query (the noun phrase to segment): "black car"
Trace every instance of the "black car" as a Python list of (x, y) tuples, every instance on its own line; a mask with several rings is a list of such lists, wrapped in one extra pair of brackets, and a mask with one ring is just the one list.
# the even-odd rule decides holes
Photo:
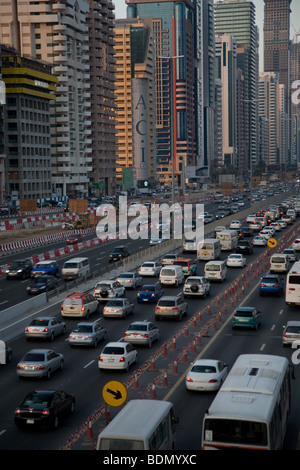
[(243, 239), (239, 239), (238, 242), (236, 249), (236, 253), (245, 253), (252, 254), (253, 250), (253, 245), (251, 240)]
[(51, 427), (56, 429), (63, 418), (74, 412), (75, 406), (75, 399), (74, 395), (65, 392), (61, 390), (36, 390), (29, 393), (25, 398), (19, 407), (17, 407), (14, 413), (14, 422), (19, 427), (25, 426), (38, 427)]
[(249, 227), (242, 227), (239, 232), (239, 237), (242, 238), (252, 238), (253, 236), (253, 230)]
[(226, 216), (225, 212), (218, 212), (216, 215), (216, 219), (218, 220), (225, 217)]
[(129, 256), (129, 254), (128, 250), (126, 246), (116, 246), (112, 251), (109, 256), (109, 262), (116, 261), (125, 258)]
[(22, 279), (29, 278), (31, 274), (31, 272), (33, 268), (33, 262), (29, 259), (25, 259), (23, 260), (19, 260), (13, 261), (6, 271), (6, 279), (15, 279), (20, 278)]
[(33, 278), (32, 282), (27, 288), (28, 295), (29, 294), (38, 294), (49, 291), (55, 289), (56, 286), (58, 281), (56, 277), (49, 275), (42, 275), (37, 277)]

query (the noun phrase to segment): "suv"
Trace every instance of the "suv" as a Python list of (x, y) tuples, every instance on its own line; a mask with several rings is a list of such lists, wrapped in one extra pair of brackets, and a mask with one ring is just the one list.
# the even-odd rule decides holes
[(109, 256), (109, 262), (116, 261), (125, 258), (129, 256), (129, 254), (128, 250), (126, 246), (116, 246), (112, 251)]
[(186, 279), (183, 289), (183, 291), (184, 297), (193, 296), (200, 296), (204, 298), (210, 293), (210, 284), (206, 278), (201, 276), (191, 276)]
[(159, 320), (162, 318), (174, 318), (180, 320), (187, 315), (188, 307), (187, 301), (184, 298), (183, 294), (181, 293), (175, 296), (165, 296), (161, 297), (157, 304), (155, 308), (155, 320)]
[(243, 253), (247, 252), (248, 254), (252, 254), (253, 250), (253, 244), (251, 240), (241, 239), (237, 242), (236, 253)]
[(235, 311), (232, 318), (232, 328), (239, 327), (249, 327), (255, 329), (256, 331), (261, 322), (262, 316), (260, 310), (258, 310), (254, 307), (240, 307), (235, 310)]
[(61, 313), (62, 317), (84, 317), (88, 320), (89, 315), (93, 313), (98, 311), (99, 305), (98, 301), (92, 294), (86, 293), (74, 292), (65, 298), (61, 306)]
[(261, 278), (259, 292), (261, 296), (264, 294), (274, 294), (280, 296), (283, 294), (284, 290), (284, 283), (283, 279), (281, 279), (279, 275), (275, 274), (267, 274)]
[(119, 281), (113, 280), (105, 280), (97, 283), (94, 288), (94, 297), (99, 301), (106, 301), (112, 298), (122, 297), (126, 296), (126, 291), (125, 287), (121, 285)]
[(20, 278), (24, 279), (30, 277), (32, 269), (33, 269), (33, 264), (31, 260), (29, 259), (23, 259), (25, 260), (21, 260), (13, 261), (6, 271), (6, 277), (9, 281), (12, 277), (13, 279)]

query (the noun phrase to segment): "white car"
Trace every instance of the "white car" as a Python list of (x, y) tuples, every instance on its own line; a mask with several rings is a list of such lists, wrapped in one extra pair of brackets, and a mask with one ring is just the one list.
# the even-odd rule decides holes
[(114, 280), (104, 280), (97, 283), (94, 288), (94, 296), (99, 302), (102, 301), (106, 301), (112, 298), (122, 297), (126, 296), (126, 292), (125, 287), (121, 285), (118, 281)]
[(173, 260), (174, 262), (178, 257), (178, 255), (174, 253), (169, 253), (165, 255), (164, 256), (161, 261), (162, 266), (173, 264)]
[(248, 223), (255, 222), (256, 218), (256, 215), (255, 214), (251, 214), (246, 217), (246, 222)]
[(155, 245), (160, 244), (165, 240), (162, 238), (151, 238), (150, 241), (150, 245)]
[(197, 360), (193, 363), (191, 368), (188, 372), (186, 376), (186, 389), (194, 391), (214, 391), (218, 390), (224, 381), (227, 376), (228, 372), (228, 368), (227, 364), (217, 360), (205, 359), (200, 359), (202, 360)]
[(291, 262), (293, 262), (297, 261), (297, 257), (294, 249), (290, 248), (285, 248), (287, 249), (284, 249), (282, 253), (285, 254), (287, 254), (289, 259), (290, 259)]
[(229, 226), (230, 229), (240, 229), (242, 227), (242, 223), (238, 220), (235, 220), (231, 222)]
[(281, 227), (282, 228), (286, 228), (287, 227), (287, 223), (284, 221), (280, 219), (280, 220), (277, 221), (277, 222)]
[(137, 352), (135, 348), (129, 343), (119, 342), (110, 342), (105, 346), (98, 359), (98, 369), (119, 369), (129, 371), (132, 364), (137, 363)]
[(143, 263), (139, 269), (138, 270), (139, 275), (142, 276), (158, 276), (162, 267), (161, 265), (156, 262), (149, 261), (144, 263)]
[(275, 231), (281, 231), (281, 229), (282, 229), (280, 224), (277, 222), (273, 222), (269, 225), (275, 229)]
[(253, 238), (253, 246), (265, 246), (267, 245), (267, 241), (265, 237), (258, 235)]
[(125, 272), (120, 274), (119, 274), (116, 279), (121, 285), (122, 286), (126, 288), (131, 288), (133, 289), (141, 286), (143, 282), (143, 281), (142, 277), (133, 272)]
[(296, 238), (292, 244), (292, 248), (296, 251), (300, 251), (300, 238), (297, 238), (297, 240)]
[(272, 238), (273, 234), (269, 231), (261, 230), (259, 233), (259, 235), (264, 237), (267, 241), (270, 238)]
[(227, 266), (230, 267), (242, 267), (246, 266), (246, 258), (241, 254), (235, 253), (230, 255), (229, 255), (226, 261)]
[(250, 228), (254, 231), (258, 231), (262, 229), (262, 225), (258, 222), (256, 221), (251, 222), (249, 224), (249, 228)]

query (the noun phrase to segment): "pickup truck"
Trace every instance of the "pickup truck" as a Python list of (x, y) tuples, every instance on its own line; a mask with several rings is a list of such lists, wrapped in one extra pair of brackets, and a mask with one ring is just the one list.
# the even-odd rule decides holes
[(41, 261), (37, 263), (36, 264), (32, 270), (31, 274), (33, 278), (34, 277), (39, 276), (45, 274), (53, 275), (54, 276), (58, 276), (59, 272), (59, 266), (56, 261), (50, 260), (46, 260), (48, 261)]

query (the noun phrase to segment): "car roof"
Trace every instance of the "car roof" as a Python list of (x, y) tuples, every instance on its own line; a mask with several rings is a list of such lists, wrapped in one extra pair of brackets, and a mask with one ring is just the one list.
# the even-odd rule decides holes
[(236, 311), (251, 311), (255, 310), (255, 307), (238, 307), (237, 306)]
[(274, 279), (279, 277), (279, 275), (277, 274), (267, 274), (263, 276), (262, 279), (268, 278), (269, 279)]
[(66, 297), (67, 298), (71, 298), (69, 297), (76, 298), (80, 298), (91, 294), (89, 293), (83, 293), (79, 292), (75, 292), (71, 294)]

